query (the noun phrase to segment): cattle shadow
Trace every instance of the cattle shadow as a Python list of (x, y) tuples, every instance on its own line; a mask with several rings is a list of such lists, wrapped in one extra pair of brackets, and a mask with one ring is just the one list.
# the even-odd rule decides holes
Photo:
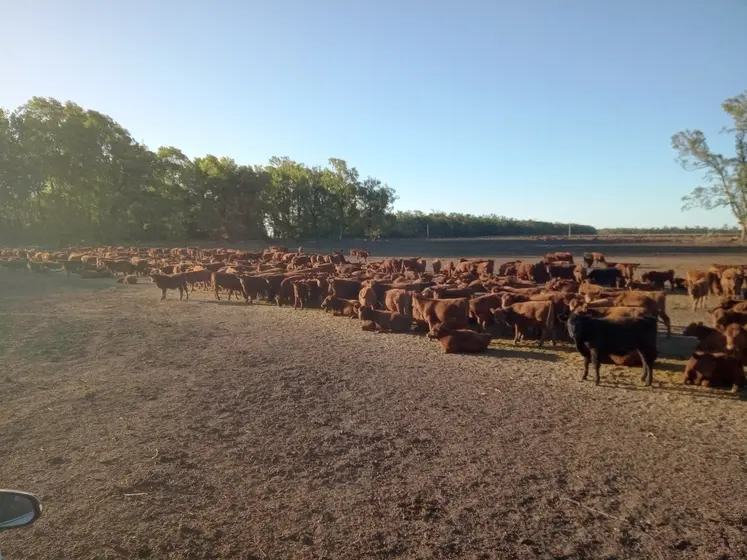
[(233, 305), (245, 307), (250, 307), (255, 304), (246, 304), (241, 300), (218, 300), (213, 299), (209, 300), (193, 300), (202, 304), (225, 305)]
[(520, 358), (527, 359), (550, 362), (557, 362), (559, 359), (557, 355), (550, 353), (541, 352), (529, 349), (525, 350), (518, 347), (516, 349), (500, 348), (488, 348), (484, 353), (484, 355), (498, 358)]
[[(739, 393), (731, 393), (728, 388), (719, 388), (715, 389), (705, 388), (682, 384), (676, 385), (664, 385), (655, 381), (652, 387), (645, 386), (642, 381), (638, 385), (634, 380), (626, 381), (615, 381), (605, 380), (603, 374), (599, 387), (621, 390), (632, 391), (645, 391), (664, 392), (681, 396), (689, 396), (697, 398), (723, 400), (747, 402), (747, 392), (743, 391)], [(654, 367), (655, 371), (660, 368)]]
[(684, 364), (662, 362), (656, 361), (654, 364), (654, 370), (674, 373), (684, 373)]

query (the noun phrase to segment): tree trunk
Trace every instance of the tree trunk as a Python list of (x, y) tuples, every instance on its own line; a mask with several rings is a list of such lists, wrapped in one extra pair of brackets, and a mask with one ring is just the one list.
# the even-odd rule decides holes
[(746, 239), (747, 241), (747, 222), (745, 222), (739, 225), (741, 225), (741, 236), (740, 238), (741, 242), (745, 242)]

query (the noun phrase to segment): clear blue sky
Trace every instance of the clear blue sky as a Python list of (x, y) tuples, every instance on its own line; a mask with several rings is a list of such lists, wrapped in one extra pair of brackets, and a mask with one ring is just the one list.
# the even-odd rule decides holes
[(175, 145), (191, 156), (210, 154), (231, 156), (241, 163), (265, 163), (272, 155), (285, 155), (313, 166), (336, 156), (397, 189), (397, 208), (503, 214), (514, 217), (589, 223), (597, 226), (718, 225), (734, 223), (727, 211), (680, 211), (680, 198), (701, 180), (677, 167), (669, 141), (672, 133), (685, 128), (702, 128), (715, 147), (732, 148), (717, 133), (727, 122), (719, 103), (747, 89), (747, 0), (358, 0), (172, 1), (29, 0), (1, 3), (3, 29), (0, 35), (0, 106), (13, 109), (34, 95), (51, 96), (110, 114), (148, 146)]

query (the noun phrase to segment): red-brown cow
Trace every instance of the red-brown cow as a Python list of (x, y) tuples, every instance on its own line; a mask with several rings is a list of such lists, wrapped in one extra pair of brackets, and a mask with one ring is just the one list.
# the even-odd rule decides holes
[(491, 335), (486, 333), (480, 333), (467, 329), (450, 329), (443, 325), (438, 325), (432, 334), (434, 339), (436, 337), (443, 348), (445, 353), (472, 353), (485, 351), (488, 347), (491, 340)]
[(551, 301), (528, 301), (493, 310), (495, 320), (513, 327), (515, 333), (514, 344), (518, 343), (520, 339), (534, 329), (541, 329), (541, 334), (539, 342), (540, 347), (549, 336), (554, 346), (556, 342), (555, 335), (555, 304)]
[(418, 295), (412, 295), (413, 307), (413, 316), (415, 320), (426, 323), (430, 333), (438, 325), (443, 324), (451, 328), (467, 328), (469, 319), (469, 305), (467, 299), (438, 300), (426, 298)]

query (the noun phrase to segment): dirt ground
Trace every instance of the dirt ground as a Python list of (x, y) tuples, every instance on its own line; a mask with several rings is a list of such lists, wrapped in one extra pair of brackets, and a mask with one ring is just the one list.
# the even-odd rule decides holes
[[(582, 363), (568, 344), (548, 350), (496, 340), (484, 356), (443, 355), (438, 344), (419, 335), (384, 335), (361, 331), (357, 322), (316, 311), (213, 301), (209, 295), (195, 292), (187, 303), (172, 294), (162, 303), (154, 285), (117, 286), (112, 281), (18, 274), (0, 269), (0, 451), (0, 486), (36, 492), (45, 505), (44, 517), (32, 527), (1, 534), (0, 545), (9, 558), (234, 558), (247, 559), (466, 558), (621, 559), (626, 558), (747, 559), (747, 402), (727, 392), (682, 386), (682, 360), (693, 346), (690, 338), (663, 339), (653, 390), (642, 387), (639, 370), (603, 366), (601, 387), (579, 382)], [(738, 254), (716, 257), (651, 256), (647, 266), (687, 268), (709, 262), (746, 262)], [(676, 331), (692, 319), (707, 320), (707, 312), (691, 313), (684, 295), (667, 299)]]

